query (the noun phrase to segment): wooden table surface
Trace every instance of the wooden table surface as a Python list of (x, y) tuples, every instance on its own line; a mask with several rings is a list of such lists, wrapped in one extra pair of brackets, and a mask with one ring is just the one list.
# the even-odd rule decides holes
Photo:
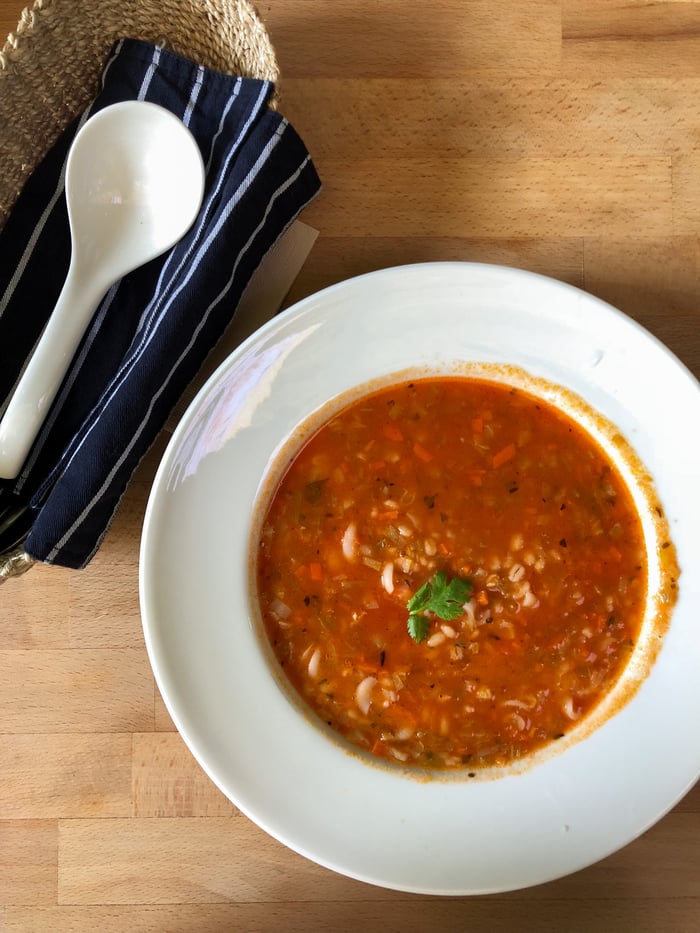
[[(419, 4), (389, 0), (267, 0), (258, 6), (272, 36), (282, 69), (282, 108), (310, 147), (325, 190), (303, 217), (321, 233), (287, 303), (356, 273), (411, 261), (455, 259), (505, 263), (548, 274), (603, 297), (644, 324), (700, 376), (700, 2), (647, 2), (643, 0), (432, 0)], [(339, 876), (286, 849), (241, 815), (206, 779), (175, 730), (156, 689), (143, 644), (137, 592), (139, 537), (149, 486), (163, 446), (162, 440), (141, 465), (100, 552), (84, 572), (39, 567), (0, 588), (0, 930), (339, 931), (700, 931), (700, 785), (648, 832), (606, 860), (563, 880), (500, 896), (443, 899), (389, 892)], [(17, 26), (20, 0), (0, 0), (0, 33), (4, 36)], [(650, 747), (649, 769), (663, 767)]]

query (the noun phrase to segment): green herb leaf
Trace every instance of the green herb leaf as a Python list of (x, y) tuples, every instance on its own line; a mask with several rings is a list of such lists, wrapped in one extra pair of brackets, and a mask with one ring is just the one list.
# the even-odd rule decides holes
[(408, 633), (417, 643), (421, 643), (426, 639), (429, 629), (429, 619), (424, 615), (417, 613), (411, 613), (408, 618), (407, 625)]
[(424, 614), (431, 613), (445, 621), (456, 620), (463, 612), (463, 606), (470, 598), (472, 590), (471, 581), (456, 577), (449, 581), (445, 573), (439, 570), (432, 578), (419, 588), (406, 605), (409, 612), (408, 627), (409, 633), (414, 640), (420, 643), (426, 638), (429, 626), (429, 618)]
[(430, 601), (432, 589), (432, 584), (430, 580), (419, 588), (407, 604), (407, 608), (410, 613), (415, 613), (420, 612), (426, 609)]

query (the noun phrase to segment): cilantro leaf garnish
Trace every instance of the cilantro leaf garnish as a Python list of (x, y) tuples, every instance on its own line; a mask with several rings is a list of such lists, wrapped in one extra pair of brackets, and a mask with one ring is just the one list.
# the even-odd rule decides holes
[(418, 643), (424, 641), (427, 636), (429, 628), (429, 616), (425, 613), (430, 613), (445, 621), (456, 620), (463, 612), (463, 606), (470, 598), (472, 590), (471, 581), (456, 577), (449, 581), (444, 571), (437, 571), (432, 578), (420, 587), (407, 603), (409, 614), (407, 625), (409, 635)]
[(423, 642), (427, 637), (430, 623), (428, 617), (420, 613), (411, 613), (408, 618), (407, 625), (409, 635), (418, 643)]

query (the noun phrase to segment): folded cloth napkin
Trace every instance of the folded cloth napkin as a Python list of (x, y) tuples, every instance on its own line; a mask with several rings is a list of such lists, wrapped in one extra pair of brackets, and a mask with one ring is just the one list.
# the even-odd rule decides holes
[(0, 236), (0, 395), (2, 412), (62, 289), (70, 258), (70, 237), (63, 187), (65, 160), (75, 133), (90, 115), (103, 107), (130, 98), (160, 103), (181, 118), (196, 138), (207, 170), (203, 206), (192, 228), (171, 251), (121, 279), (102, 300), (39, 435), (16, 481), (0, 480), (0, 516), (21, 503), (29, 504), (31, 526), (23, 548), (33, 559), (74, 568), (84, 567), (99, 547), (135, 467), (157, 435), (172, 408), (232, 318), (244, 288), (265, 254), (321, 186), (305, 145), (285, 119), (267, 106), (274, 89), (269, 82), (232, 76), (208, 70), (160, 47), (126, 38), (115, 44), (103, 70), (100, 90), (90, 107), (69, 127), (28, 180)]

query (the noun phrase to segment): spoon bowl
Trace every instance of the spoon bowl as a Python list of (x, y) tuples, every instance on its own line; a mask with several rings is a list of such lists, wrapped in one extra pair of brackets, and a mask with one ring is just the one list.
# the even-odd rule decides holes
[(189, 230), (200, 208), (204, 189), (204, 166), (196, 141), (182, 121), (165, 108), (143, 101), (127, 101), (104, 108), (87, 121), (76, 135), (66, 163), (65, 186), (72, 245), (68, 275), (56, 305), (0, 423), (0, 478), (17, 477), (45, 418), (98, 303), (112, 284), (129, 272), (167, 251)]
[(162, 253), (175, 244), (190, 226), (201, 204), (204, 172), (201, 157), (195, 141), (183, 123), (169, 111), (155, 104), (129, 101), (103, 109), (89, 120), (76, 138), (66, 167), (66, 194), (74, 252), (88, 275), (96, 277), (100, 272), (109, 286), (118, 278)]

